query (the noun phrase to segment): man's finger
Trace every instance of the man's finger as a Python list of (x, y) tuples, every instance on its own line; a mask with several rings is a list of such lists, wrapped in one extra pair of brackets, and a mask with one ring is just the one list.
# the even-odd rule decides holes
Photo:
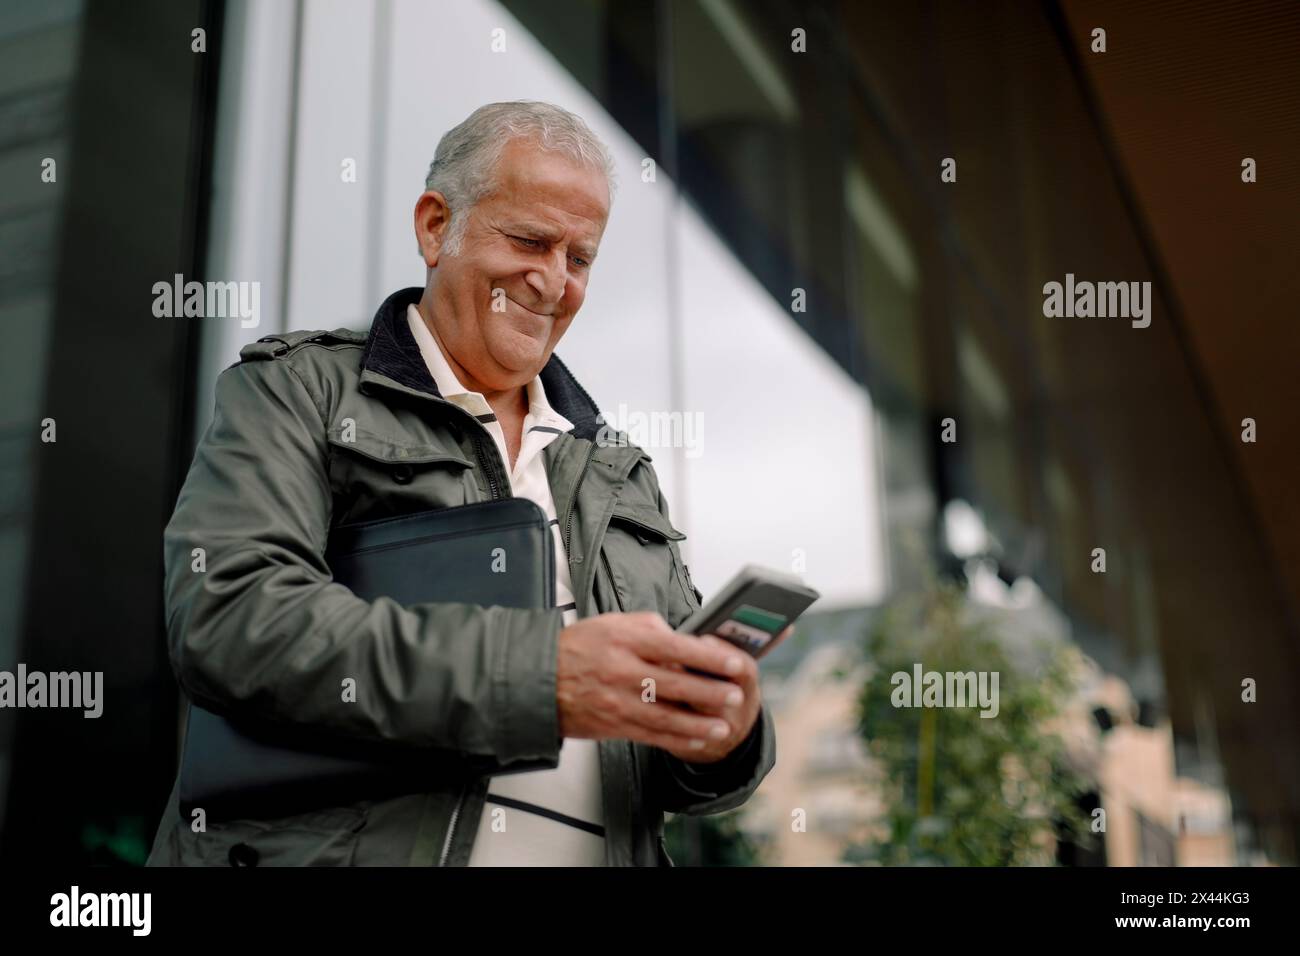
[(623, 712), (624, 719), (645, 731), (656, 734), (665, 734), (708, 743), (724, 739), (732, 734), (733, 728), (729, 722), (721, 718), (694, 713), (657, 700), (652, 703), (639, 700)]
[(675, 632), (643, 633), (632, 647), (643, 659), (666, 665), (675, 663), (733, 680), (741, 676), (752, 661), (745, 652), (720, 639), (681, 634)]
[(689, 674), (683, 670), (663, 667), (648, 668), (646, 676), (655, 681), (655, 699), (683, 704), (702, 713), (725, 716), (724, 711), (742, 706), (745, 698), (744, 689), (730, 681), (720, 681), (714, 678)]

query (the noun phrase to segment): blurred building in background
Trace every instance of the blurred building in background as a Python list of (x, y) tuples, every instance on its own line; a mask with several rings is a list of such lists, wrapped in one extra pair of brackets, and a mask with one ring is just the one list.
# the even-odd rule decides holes
[[(3, 635), (0, 664), (105, 670), (113, 732), (47, 714), (0, 715), (0, 857), (14, 860), (38, 844), (61, 857), (133, 862), (166, 797), (177, 746), (176, 695), (162, 641), (160, 531), (211, 407), (213, 380), (249, 340), (291, 328), (365, 327), (386, 293), (425, 281), (410, 219), (439, 136), (481, 104), (506, 99), (547, 99), (579, 113), (613, 149), (620, 181), (585, 307), (557, 350), (615, 425), (672, 412), (693, 417), (696, 442), (647, 440), (697, 585), (709, 595), (747, 561), (800, 571), (826, 598), (764, 667), (780, 737), (778, 767), (739, 817), (764, 862), (789, 865), (861, 862), (849, 848), (884, 839), (885, 789), (856, 728), (863, 639), (881, 606), (920, 587), (930, 567), (966, 583), (973, 612), (997, 615), (1010, 643), (1032, 634), (1082, 649), (1094, 670), (1078, 699), (1062, 702), (1064, 737), (1108, 822), (1101, 847), (1058, 860), (1109, 865), (1296, 863), (1300, 805), (1299, 512), (1291, 499), (1300, 435), (1295, 409), (1296, 181), (1299, 11), (1284, 3), (1122, 5), (1118, 2), (858, 3), (845, 0), (446, 0), (310, 0), (120, 4), (10, 3), (0, 19), (0, 315), (10, 342), (4, 365)], [(260, 282), (261, 320), (153, 318), (151, 284), (173, 276)], [(1043, 284), (1065, 278), (1152, 283), (1152, 323), (1043, 316)], [(39, 444), (38, 422), (57, 416), (58, 446)], [(44, 156), (60, 156), (58, 184), (39, 182)], [(1257, 162), (1258, 182), (1242, 183), (1244, 158)], [(1241, 441), (1245, 418), (1257, 422), (1258, 442)]]

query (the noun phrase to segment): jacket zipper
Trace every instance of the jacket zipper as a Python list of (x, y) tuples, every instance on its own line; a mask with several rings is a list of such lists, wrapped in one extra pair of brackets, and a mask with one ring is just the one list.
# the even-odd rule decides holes
[[(489, 462), (484, 443), (485, 430), (481, 422), (462, 410), (462, 414), (467, 418), (472, 419), (477, 430), (474, 434), (476, 455), (486, 470), (491, 500), (501, 497), (499, 484), (496, 480), (494, 463)], [(450, 818), (448, 829), (437, 865), (441, 867), (446, 865), (463, 806), (470, 787), (467, 783), (461, 788)], [(447, 402), (448, 406), (454, 404)]]
[(440, 856), (438, 866), (445, 866), (456, 829), (462, 806), (468, 791), (468, 785), (464, 785), (461, 789), (450, 819), (448, 830)]
[[(478, 430), (474, 436), (476, 455), (487, 473), (490, 498), (495, 499), (501, 497), (500, 489), (495, 477), (496, 468), (490, 466), (485, 446), (485, 439), (486, 431), (481, 423), (474, 419), (474, 425)], [(464, 413), (468, 419), (473, 417)]]
[(565, 551), (566, 559), (570, 553), (571, 525), (578, 492), (592, 460), (596, 449), (595, 443), (591, 443), (583, 466), (570, 497), (569, 505), (562, 537)]
[[(499, 488), (495, 478), (495, 469), (488, 469), (487, 477), (489, 486), (490, 498), (495, 499), (501, 497)], [(476, 436), (476, 450), (480, 460), (484, 459), (485, 452), (484, 439), (480, 436)]]
[[(438, 862), (439, 867), (445, 866), (447, 861), (456, 831), (462, 807), (469, 790), (469, 785), (464, 785), (461, 789), (451, 815), (447, 832)], [(593, 442), (589, 448), (586, 460), (571, 495), (563, 536), (566, 558), (569, 552), (569, 538), (574, 506), (576, 502), (577, 494), (594, 454), (596, 446)], [(482, 435), (486, 433), (481, 423), (474, 419), (474, 424), (480, 432), (475, 435), (476, 452), (481, 462), (486, 465)], [(494, 477), (495, 469), (488, 467), (487, 472), (490, 494), (493, 499), (500, 497), (498, 485)], [(466, 417), (473, 418), (465, 412)]]

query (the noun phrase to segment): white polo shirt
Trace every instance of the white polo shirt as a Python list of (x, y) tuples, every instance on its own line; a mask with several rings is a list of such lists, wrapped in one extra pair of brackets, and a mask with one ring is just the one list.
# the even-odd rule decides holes
[[(562, 745), (557, 768), (492, 778), (470, 860), (469, 866), (600, 866), (605, 864), (604, 820), (597, 741), (565, 737)], [(513, 496), (536, 501), (550, 520), (556, 554), (556, 607), (563, 609), (564, 626), (575, 622), (577, 615), (568, 564), (542, 452), (558, 433), (570, 431), (574, 425), (550, 407), (539, 376), (526, 385), (529, 409), (523, 424), (521, 446), (509, 479)], [(441, 396), (477, 417), (496, 441), (503, 465), (510, 466), (504, 431), (481, 393), (467, 391), (454, 373), (414, 303), (408, 306), (408, 323)]]

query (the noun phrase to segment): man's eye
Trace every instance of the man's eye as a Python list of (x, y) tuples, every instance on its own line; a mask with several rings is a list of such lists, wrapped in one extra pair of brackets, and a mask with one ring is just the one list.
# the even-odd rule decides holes
[(512, 239), (531, 248), (536, 248), (540, 246), (540, 241), (535, 239), (518, 236), (511, 236)]
[(585, 268), (589, 266), (589, 261), (584, 258), (577, 256), (570, 257), (575, 264), (582, 268)]

